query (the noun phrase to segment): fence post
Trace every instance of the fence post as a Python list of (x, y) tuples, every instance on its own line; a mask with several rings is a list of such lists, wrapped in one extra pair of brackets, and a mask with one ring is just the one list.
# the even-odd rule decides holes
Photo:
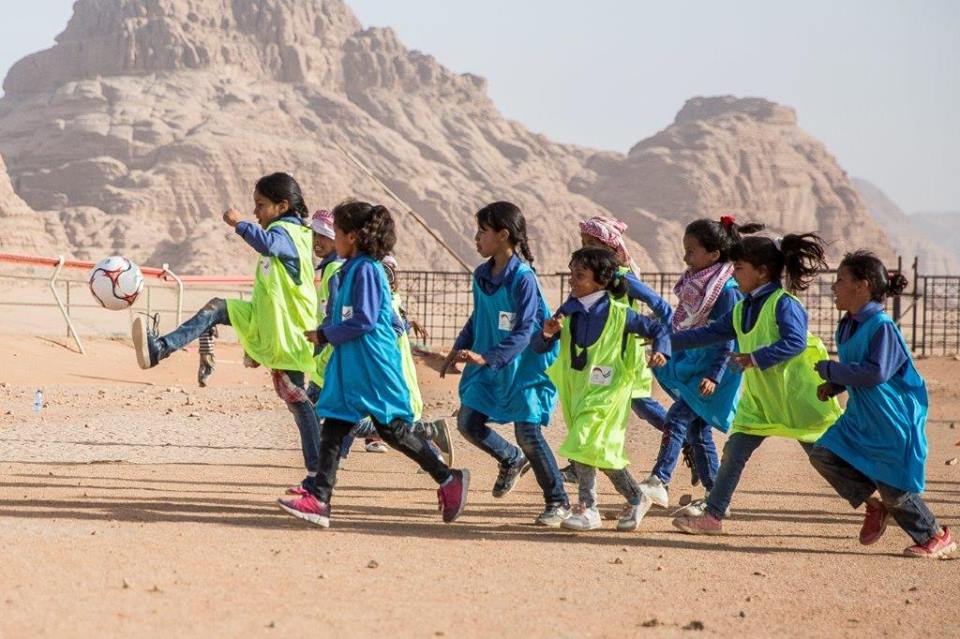
[[(893, 307), (893, 314), (896, 326), (900, 327), (901, 321), (901, 296), (899, 292), (898, 294), (894, 296), (892, 303)], [(902, 260), (902, 256), (898, 255), (897, 272), (898, 274), (902, 274), (902, 268), (903, 264)]]
[(54, 272), (49, 282), (49, 287), (60, 310), (68, 326), (68, 335), (72, 333), (75, 342), (81, 354), (85, 355), (85, 351), (78, 334), (72, 323), (71, 319), (67, 310), (61, 300), (56, 288), (56, 283), (65, 261), (64, 257), (60, 255)]
[(176, 324), (179, 326), (181, 321), (183, 302), (183, 284), (180, 278), (170, 270), (168, 263), (163, 263), (162, 268), (164, 275), (170, 275), (176, 282), (178, 287), (177, 316)]
[(917, 340), (919, 331), (917, 324), (917, 307), (920, 299), (919, 294), (918, 257), (915, 256), (912, 267), (913, 273), (913, 279), (912, 294), (913, 298), (912, 309), (912, 321), (913, 327), (912, 345), (911, 349), (915, 354), (917, 351)]

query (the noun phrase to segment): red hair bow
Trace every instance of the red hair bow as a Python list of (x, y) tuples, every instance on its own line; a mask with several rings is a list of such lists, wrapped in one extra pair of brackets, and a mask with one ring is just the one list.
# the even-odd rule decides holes
[(726, 229), (728, 229), (734, 225), (736, 220), (735, 216), (721, 216), (720, 221), (721, 225)]

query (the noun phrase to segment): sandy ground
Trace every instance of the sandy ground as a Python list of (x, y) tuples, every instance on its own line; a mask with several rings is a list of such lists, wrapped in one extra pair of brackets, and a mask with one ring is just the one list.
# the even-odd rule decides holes
[[(64, 338), (0, 337), (0, 637), (55, 636), (275, 636), (309, 632), (322, 636), (480, 637), (494, 635), (584, 637), (738, 635), (749, 636), (956, 636), (960, 627), (960, 561), (925, 562), (899, 556), (909, 539), (893, 526), (878, 545), (865, 549), (855, 539), (862, 517), (837, 498), (807, 464), (797, 444), (773, 439), (758, 451), (747, 470), (723, 538), (688, 538), (672, 529), (667, 511), (652, 511), (635, 534), (602, 531), (578, 535), (531, 526), (542, 500), (531, 473), (506, 499), (491, 498), (495, 464), (457, 438), (459, 465), (470, 468), (474, 478), (467, 511), (453, 526), (440, 523), (433, 483), (400, 454), (372, 455), (357, 447), (342, 469), (330, 530), (315, 529), (282, 513), (273, 501), (302, 474), (296, 429), (263, 372), (244, 369), (236, 346), (222, 346), (212, 388), (200, 389), (194, 385), (196, 353), (181, 353), (151, 372), (137, 370), (132, 349), (121, 340), (87, 339), (87, 356), (76, 354)], [(947, 422), (931, 422), (927, 500), (947, 525), (960, 524), (960, 466), (944, 462), (960, 454), (960, 433)], [(954, 385), (960, 362), (944, 359), (920, 362), (930, 384), (934, 419), (960, 418), (960, 393)], [(442, 382), (425, 366), (421, 372), (429, 417), (450, 414), (455, 406), (455, 378)], [(653, 464), (658, 438), (648, 425), (636, 423), (628, 447), (640, 476)], [(690, 491), (688, 471), (681, 467), (671, 487), (672, 500)], [(601, 480), (603, 507), (618, 510), (620, 498)], [(47, 405), (38, 416), (31, 408), (36, 388), (44, 389)], [(549, 440), (558, 446), (563, 426), (550, 427)]]

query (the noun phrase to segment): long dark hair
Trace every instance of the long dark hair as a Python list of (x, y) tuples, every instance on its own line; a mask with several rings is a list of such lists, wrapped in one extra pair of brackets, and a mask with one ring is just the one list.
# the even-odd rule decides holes
[(686, 226), (684, 235), (693, 237), (707, 252), (718, 251), (720, 256), (717, 261), (721, 263), (730, 261), (730, 252), (733, 246), (741, 240), (741, 236), (758, 232), (764, 229), (764, 225), (752, 223), (743, 225), (737, 225), (734, 216), (722, 216), (719, 221), (705, 218), (696, 220)]
[(623, 275), (619, 273), (620, 265), (616, 253), (607, 247), (585, 247), (573, 252), (569, 265), (571, 269), (575, 266), (579, 266), (592, 272), (595, 281), (602, 286), (615, 297), (619, 298), (627, 294), (627, 284)]
[(335, 227), (346, 233), (357, 232), (357, 249), (380, 261), (392, 251), (396, 243), (395, 225), (389, 210), (383, 206), (360, 201), (349, 201), (337, 205), (333, 211)]
[(730, 259), (747, 262), (756, 268), (766, 267), (772, 281), (780, 281), (786, 273), (785, 287), (788, 291), (795, 292), (806, 290), (818, 272), (827, 270), (823, 240), (815, 233), (789, 234), (780, 239), (780, 246), (771, 238), (759, 236), (745, 237), (731, 248)]
[(886, 297), (900, 295), (908, 284), (907, 278), (898, 272), (890, 274), (880, 259), (874, 254), (867, 250), (858, 250), (846, 254), (838, 267), (847, 270), (854, 279), (867, 281), (870, 288), (871, 300), (882, 303)]
[(260, 178), (256, 184), (255, 189), (259, 194), (276, 204), (286, 200), (289, 206), (288, 212), (293, 211), (303, 219), (309, 217), (309, 210), (305, 204), (301, 189), (298, 183), (290, 174), (278, 172)]
[(519, 250), (524, 260), (532, 267), (534, 258), (529, 246), (525, 219), (520, 208), (513, 203), (502, 201), (498, 201), (481, 208), (476, 214), (476, 219), (479, 226), (488, 228), (495, 231), (508, 230), (510, 243)]

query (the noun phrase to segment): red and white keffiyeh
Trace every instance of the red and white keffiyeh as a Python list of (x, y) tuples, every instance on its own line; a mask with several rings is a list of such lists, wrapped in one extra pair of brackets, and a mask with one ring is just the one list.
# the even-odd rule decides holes
[(636, 274), (639, 270), (637, 266), (633, 261), (626, 246), (623, 235), (627, 228), (627, 224), (618, 219), (604, 216), (594, 216), (589, 219), (580, 223), (580, 230), (582, 234), (588, 235), (597, 239), (610, 248), (615, 251), (622, 264), (627, 265)]
[(708, 322), (709, 316), (725, 285), (733, 273), (733, 265), (728, 262), (723, 262), (694, 273), (688, 270), (681, 277), (674, 288), (674, 292), (680, 300), (673, 316), (672, 325), (674, 331), (685, 330), (705, 326)]

